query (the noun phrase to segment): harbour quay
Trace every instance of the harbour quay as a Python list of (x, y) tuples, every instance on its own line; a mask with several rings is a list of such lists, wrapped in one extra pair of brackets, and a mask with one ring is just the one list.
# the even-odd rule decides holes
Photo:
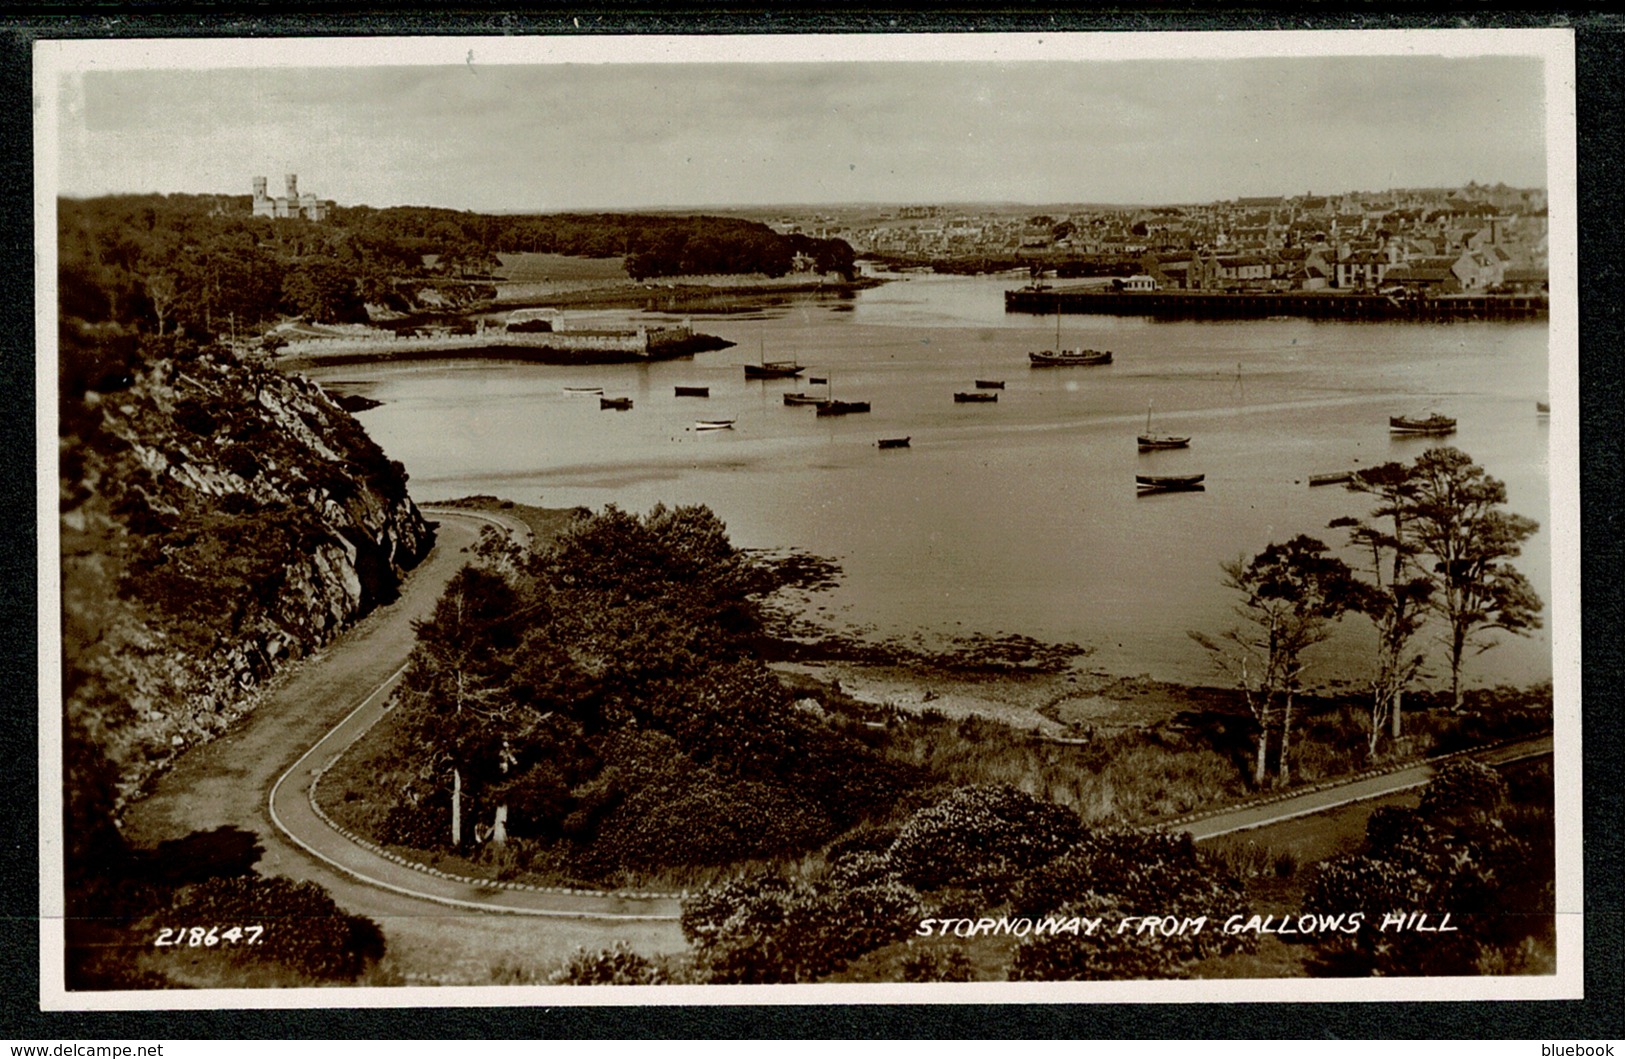
[(1434, 322), (1456, 320), (1525, 320), (1547, 318), (1549, 311), (1549, 295), (1468, 293), (1431, 296), (1399, 296), (1368, 292), (1293, 291), (1285, 292), (1238, 292), (1201, 290), (1133, 291), (1110, 289), (1068, 289), (1023, 287), (1005, 292), (1005, 312), (1047, 315), (1060, 313), (1143, 316), (1171, 319), (1263, 319), (1271, 317), (1302, 317), (1343, 320), (1410, 320)]

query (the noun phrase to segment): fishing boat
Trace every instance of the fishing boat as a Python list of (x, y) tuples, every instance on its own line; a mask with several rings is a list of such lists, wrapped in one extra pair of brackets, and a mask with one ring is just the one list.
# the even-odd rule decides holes
[(709, 387), (701, 386), (675, 386), (675, 396), (680, 397), (692, 397), (709, 398)]
[(900, 438), (894, 438), (878, 439), (877, 444), (878, 449), (889, 449), (906, 448), (910, 447), (910, 437), (902, 437)]
[(608, 398), (600, 397), (600, 410), (630, 410), (633, 406), (633, 399), (629, 397)]
[(956, 392), (953, 399), (957, 403), (985, 403), (996, 402), (999, 395), (995, 392), (974, 391), (972, 392)]
[(1400, 434), (1445, 435), (1455, 432), (1457, 420), (1434, 412), (1425, 418), (1407, 417), (1389, 417), (1389, 425), (1391, 432)]
[(1139, 451), (1148, 451), (1187, 448), (1191, 440), (1189, 436), (1160, 435), (1151, 433), (1151, 408), (1148, 403), (1146, 431), (1138, 436), (1137, 440)]
[(1203, 489), (1205, 474), (1177, 475), (1147, 475), (1137, 474), (1135, 478), (1137, 487), (1140, 492), (1191, 491)]
[(702, 420), (696, 421), (694, 428), (697, 431), (705, 431), (731, 429), (734, 427), (735, 420), (731, 419), (725, 420)]
[(1001, 380), (976, 379), (974, 383), (975, 388), (979, 390), (1001, 390), (1005, 388), (1005, 382)]
[(803, 392), (783, 393), (783, 403), (788, 406), (807, 405), (819, 405), (826, 401), (828, 397)]
[(565, 386), (562, 391), (567, 395), (572, 396), (588, 396), (603, 395), (603, 387), (581, 386)]
[(1087, 349), (1065, 350), (1061, 345), (1061, 314), (1057, 310), (1056, 319), (1056, 349), (1039, 352), (1028, 352), (1031, 367), (1066, 366), (1088, 366), (1110, 364), (1112, 360), (1112, 352)]
[(1309, 475), (1308, 484), (1312, 487), (1351, 482), (1357, 473), (1353, 470), (1343, 471)]
[(815, 413), (819, 416), (835, 416), (859, 413), (867, 413), (871, 411), (870, 403), (866, 401), (854, 401), (826, 400), (817, 404)]

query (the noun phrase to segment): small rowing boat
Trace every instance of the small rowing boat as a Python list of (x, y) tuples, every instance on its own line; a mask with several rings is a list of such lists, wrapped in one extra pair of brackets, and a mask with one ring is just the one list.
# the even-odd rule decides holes
[(822, 396), (810, 394), (803, 392), (783, 393), (783, 403), (788, 406), (807, 405), (817, 405), (823, 403), (828, 399)]
[(1308, 484), (1312, 487), (1351, 482), (1357, 473), (1353, 470), (1343, 471), (1309, 475)]
[(1001, 390), (1005, 388), (1005, 384), (1003, 380), (995, 380), (977, 379), (974, 383), (975, 388), (981, 390)]
[(600, 410), (630, 410), (633, 406), (633, 399), (629, 397), (609, 398), (600, 397)]
[(603, 388), (590, 386), (565, 386), (562, 391), (567, 395), (572, 396), (594, 396), (603, 394)]
[(697, 431), (705, 431), (729, 429), (733, 428), (735, 420), (729, 419), (727, 420), (704, 420), (696, 421), (694, 428)]
[(895, 438), (881, 439), (876, 442), (879, 449), (889, 449), (906, 448), (910, 447), (910, 437)]
[(995, 392), (972, 391), (974, 392), (956, 392), (953, 399), (957, 403), (985, 403), (996, 402), (999, 395)]
[(709, 394), (709, 387), (701, 386), (675, 386), (675, 396), (680, 397), (693, 397), (708, 398)]
[(851, 401), (829, 400), (818, 403), (815, 413), (819, 416), (836, 416), (859, 413), (867, 413), (871, 411), (870, 403), (865, 401)]

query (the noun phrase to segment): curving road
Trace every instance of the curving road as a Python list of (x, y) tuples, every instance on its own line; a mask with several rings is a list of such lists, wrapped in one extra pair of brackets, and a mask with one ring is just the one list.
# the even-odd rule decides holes
[(461, 510), (424, 509), (439, 522), (436, 546), (403, 584), (398, 600), (373, 612), (326, 647), (278, 677), (255, 709), (220, 739), (188, 750), (125, 815), (124, 832), (134, 845), (149, 846), (199, 830), (233, 824), (256, 832), (264, 849), (261, 872), (315, 881), (327, 888), (343, 908), (378, 920), (389, 938), (391, 957), (414, 983), (488, 981), (494, 966), (550, 967), (581, 946), (595, 950), (621, 940), (648, 954), (686, 949), (676, 922), (676, 900), (507, 890), (464, 883), (404, 867), (351, 843), (311, 812), (307, 792), (312, 770), (324, 766), (377, 719), (415, 641), (414, 621), (428, 616), (448, 581), (462, 567), (482, 525), (493, 524), (528, 534), (517, 522)]

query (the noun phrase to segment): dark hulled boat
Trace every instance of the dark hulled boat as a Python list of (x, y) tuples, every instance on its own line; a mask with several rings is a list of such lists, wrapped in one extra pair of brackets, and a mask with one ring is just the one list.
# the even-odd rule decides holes
[(1137, 474), (1135, 478), (1137, 487), (1140, 492), (1196, 491), (1204, 488), (1205, 474), (1177, 475), (1143, 475)]
[(1390, 432), (1404, 434), (1443, 435), (1454, 433), (1457, 421), (1453, 418), (1434, 413), (1424, 418), (1416, 417), (1389, 417)]
[(996, 402), (999, 395), (995, 392), (972, 391), (974, 392), (956, 392), (953, 399), (957, 403), (985, 403)]

